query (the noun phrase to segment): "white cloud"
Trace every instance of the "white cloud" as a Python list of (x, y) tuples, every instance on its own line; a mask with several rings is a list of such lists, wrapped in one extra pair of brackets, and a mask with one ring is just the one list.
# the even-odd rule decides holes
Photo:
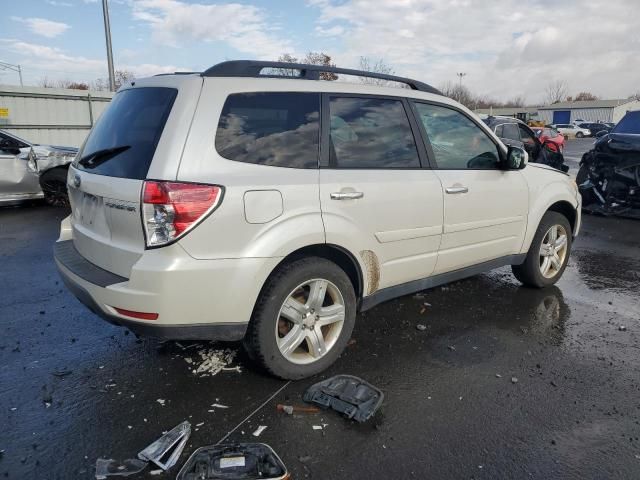
[(235, 3), (223, 4), (211, 4), (187, 3), (176, 0), (136, 0), (133, 4), (133, 17), (151, 26), (153, 40), (159, 44), (177, 47), (183, 45), (189, 41), (223, 42), (241, 52), (248, 53), (262, 59), (275, 59), (283, 52), (292, 51), (291, 43), (278, 34), (278, 26), (274, 26), (263, 10), (255, 6)]
[(325, 37), (335, 37), (343, 35), (345, 31), (344, 27), (337, 25), (327, 28), (321, 27), (323, 26), (317, 25), (314, 30), (316, 36)]
[[(44, 45), (25, 42), (14, 39), (0, 39), (0, 47), (18, 56), (17, 62), (21, 65), (24, 73), (29, 75), (34, 79), (45, 76), (52, 80), (61, 79), (88, 82), (107, 76), (107, 64), (106, 59), (97, 59), (71, 55), (61, 49)], [(157, 74), (190, 70), (173, 65), (160, 65), (145, 63), (138, 64), (132, 63), (116, 64), (116, 69), (130, 71), (140, 78)]]
[(13, 16), (12, 15), (11, 20), (26, 24), (29, 29), (32, 33), (50, 38), (56, 37), (60, 35), (71, 27), (67, 24), (40, 18), (25, 18)]
[(529, 102), (541, 102), (545, 86), (554, 79), (567, 80), (573, 95), (584, 89), (602, 97), (622, 97), (638, 90), (640, 41), (637, 31), (639, 18), (637, 0), (619, 0), (608, 3), (604, 11), (600, 2), (589, 0), (568, 0), (554, 3), (548, 0), (485, 2), (462, 0), (308, 0), (309, 4), (320, 12), (317, 28), (328, 31), (338, 26), (345, 28), (342, 34), (344, 49), (340, 52), (330, 52), (339, 65), (357, 65), (359, 55), (381, 58), (393, 66), (398, 74), (414, 76), (434, 85), (456, 80), (456, 72), (467, 72), (464, 82), (475, 92), (503, 99), (523, 94)]
[(73, 5), (72, 3), (64, 1), (50, 0), (45, 0), (47, 4), (57, 7), (72, 7)]

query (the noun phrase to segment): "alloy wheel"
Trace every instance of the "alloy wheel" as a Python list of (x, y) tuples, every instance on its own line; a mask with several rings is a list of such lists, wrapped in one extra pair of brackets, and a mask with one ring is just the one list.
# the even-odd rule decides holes
[(546, 233), (543, 238), (539, 253), (540, 265), (540, 272), (546, 278), (554, 278), (561, 270), (564, 264), (567, 255), (568, 243), (568, 239), (566, 229), (561, 225), (553, 225)]
[(289, 361), (296, 364), (306, 364), (313, 363), (327, 354), (336, 343), (343, 328), (345, 317), (345, 302), (340, 290), (331, 282), (325, 279), (311, 279), (298, 286), (287, 296), (280, 309), (275, 328), (277, 345), (282, 355)]

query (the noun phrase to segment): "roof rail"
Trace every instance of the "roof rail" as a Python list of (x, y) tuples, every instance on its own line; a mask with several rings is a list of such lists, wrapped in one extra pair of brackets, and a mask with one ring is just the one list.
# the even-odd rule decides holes
[[(279, 78), (292, 78), (310, 80), (319, 80), (321, 72), (340, 74), (381, 79), (405, 84), (414, 90), (442, 95), (440, 91), (425, 83), (408, 78), (361, 70), (341, 68), (329, 66), (267, 61), (238, 60), (223, 62), (213, 66), (202, 73), (202, 77), (256, 77)], [(283, 75), (261, 75), (261, 71), (266, 68), (296, 70), (300, 70), (300, 76), (290, 77)]]

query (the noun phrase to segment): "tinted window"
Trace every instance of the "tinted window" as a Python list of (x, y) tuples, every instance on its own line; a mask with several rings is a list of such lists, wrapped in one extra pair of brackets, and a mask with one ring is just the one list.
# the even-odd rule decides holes
[(228, 159), (242, 162), (275, 166), (299, 168), (318, 168), (319, 132), (319, 115), (320, 95), (313, 93), (293, 93), (275, 92), (273, 93), (251, 93), (230, 95), (226, 100), (218, 125), (215, 142), (218, 153)]
[[(117, 93), (90, 133), (74, 165), (78, 168), (97, 174), (124, 178), (145, 179), (159, 140), (177, 94), (176, 89), (152, 87), (154, 88), (134, 88)], [(111, 154), (94, 155), (108, 149), (113, 149)]]
[(388, 99), (370, 98), (331, 97), (330, 104), (331, 165), (343, 168), (420, 168), (420, 163), (416, 146), (407, 115), (401, 101)]
[(517, 124), (513, 124), (509, 123), (511, 124), (504, 124), (503, 127), (503, 133), (502, 137), (505, 138), (516, 140), (520, 141), (520, 137)]
[(640, 111), (636, 111), (632, 112), (628, 112), (623, 118), (615, 127), (612, 132), (615, 133), (640, 134)]
[(534, 136), (531, 131), (528, 130), (528, 128), (521, 124), (517, 126), (520, 130), (520, 137), (522, 142), (529, 145), (534, 146), (536, 145), (536, 141)]
[(500, 125), (495, 128), (495, 132), (496, 136), (501, 137), (499, 138), (504, 138), (503, 131), (503, 125)]
[(463, 114), (449, 108), (426, 104), (417, 103), (416, 105), (419, 116), (424, 126), (434, 153), (436, 162), (440, 169), (494, 169), (499, 168), (498, 148), (481, 128)]

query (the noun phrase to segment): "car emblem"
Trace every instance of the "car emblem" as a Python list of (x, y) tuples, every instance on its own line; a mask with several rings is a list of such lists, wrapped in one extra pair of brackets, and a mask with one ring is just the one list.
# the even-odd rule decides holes
[(75, 188), (79, 188), (81, 184), (81, 178), (79, 174), (75, 174), (74, 176), (73, 183)]

